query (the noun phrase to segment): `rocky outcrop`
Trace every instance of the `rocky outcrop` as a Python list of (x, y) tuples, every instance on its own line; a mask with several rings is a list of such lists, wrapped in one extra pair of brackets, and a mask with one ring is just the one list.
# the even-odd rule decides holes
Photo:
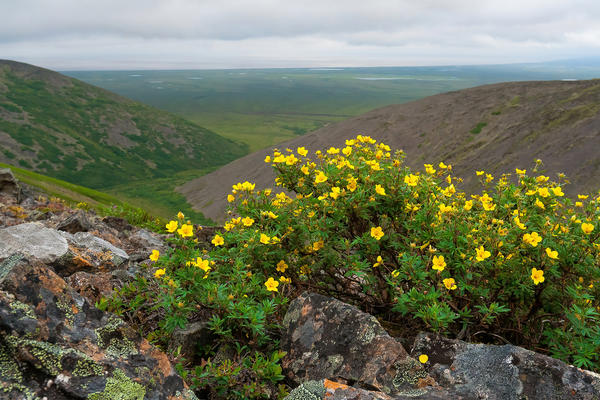
[(187, 390), (182, 380), (175, 372), (166, 355), (143, 339), (116, 316), (100, 311), (68, 286), (66, 282), (45, 265), (36, 261), (31, 262), (22, 255), (17, 254), (6, 259), (0, 266), (0, 391), (6, 399), (27, 399), (31, 398), (66, 399), (195, 399), (193, 393)]
[(11, 226), (6, 228), (0, 229), (0, 260), (4, 259), (16, 252), (20, 252), (25, 254), (31, 258), (34, 258), (46, 263), (51, 263), (56, 261), (62, 257), (65, 257), (69, 249), (67, 241), (57, 230), (47, 228), (39, 222), (34, 222)]
[(14, 198), (18, 199), (21, 191), (20, 186), (14, 175), (10, 169), (6, 168), (0, 168), (0, 193), (10, 196), (14, 197)]

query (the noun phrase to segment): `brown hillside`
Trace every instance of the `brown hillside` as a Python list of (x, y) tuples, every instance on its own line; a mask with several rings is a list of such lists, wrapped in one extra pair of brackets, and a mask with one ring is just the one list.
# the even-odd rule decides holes
[[(281, 149), (303, 146), (312, 151), (333, 146), (342, 146), (345, 139), (361, 134), (369, 135), (395, 149), (404, 149), (408, 166), (422, 169), (422, 163), (450, 162), (454, 167), (455, 174), (465, 178), (464, 188), (468, 190), (474, 183), (474, 171), (483, 169), (494, 174), (514, 171), (515, 167), (530, 168), (534, 159), (542, 158), (547, 174), (566, 173), (572, 183), (565, 190), (569, 194), (600, 189), (600, 80), (568, 82), (558, 81), (504, 83), (484, 86), (437, 95), (404, 104), (387, 106), (333, 125), (328, 126), (277, 146)], [(215, 220), (222, 220), (226, 204), (225, 198), (234, 183), (246, 180), (257, 183), (257, 187), (273, 187), (273, 170), (263, 162), (266, 155), (273, 153), (270, 147), (239, 159), (207, 175), (189, 182), (177, 188), (194, 207)]]

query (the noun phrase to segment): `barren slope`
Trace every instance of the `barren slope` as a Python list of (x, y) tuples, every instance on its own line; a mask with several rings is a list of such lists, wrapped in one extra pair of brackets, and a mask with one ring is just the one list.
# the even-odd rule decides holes
[[(334, 125), (330, 125), (278, 146), (280, 148), (305, 146), (309, 151), (343, 145), (345, 139), (361, 134), (366, 134), (406, 152), (408, 165), (422, 169), (422, 164), (442, 161), (451, 163), (457, 175), (466, 178), (462, 188), (469, 189), (474, 181), (474, 171), (483, 169), (494, 174), (514, 171), (514, 167), (529, 168), (536, 157), (542, 159), (549, 174), (565, 172), (572, 182), (566, 189), (567, 193), (600, 189), (600, 80), (570, 82), (556, 81), (504, 83), (484, 86), (432, 96), (409, 103), (384, 107)], [(241, 158), (207, 175), (189, 182), (178, 189), (194, 207), (215, 220), (221, 220), (226, 206), (225, 198), (234, 183), (245, 180), (256, 182), (258, 187), (272, 187), (274, 175), (270, 167), (263, 162), (265, 155), (271, 154), (272, 149), (266, 149)]]

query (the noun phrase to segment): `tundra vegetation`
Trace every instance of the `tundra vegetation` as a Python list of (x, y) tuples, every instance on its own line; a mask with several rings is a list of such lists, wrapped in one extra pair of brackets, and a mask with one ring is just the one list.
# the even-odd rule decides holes
[(482, 171), (473, 171), (482, 186), (478, 195), (460, 191), (461, 178), (452, 175), (451, 164), (425, 164), (422, 170), (412, 170), (404, 165), (404, 154), (366, 136), (357, 136), (338, 148), (334, 147), (311, 154), (304, 148), (280, 150), (265, 159), (277, 172), (276, 185), (283, 190), (259, 190), (250, 182), (235, 184), (229, 197), (229, 217), (222, 231), (214, 235), (211, 247), (203, 249), (195, 239), (195, 227), (181, 214), (165, 226), (175, 247), (166, 254), (153, 252), (149, 271), (101, 305), (134, 321), (151, 341), (165, 348), (173, 331), (192, 321), (206, 320), (215, 336), (214, 343), (199, 350), (197, 364), (180, 358), (179, 370), (192, 387), (218, 398), (272, 398), (286, 394), (279, 361), (284, 355), (279, 349), (279, 326), (289, 300), (304, 290), (320, 292), (354, 304), (374, 315), (396, 335), (409, 338), (421, 329), (476, 342), (508, 342), (554, 356), (579, 367), (600, 371), (599, 287), (600, 271), (600, 196), (580, 195), (571, 200), (562, 191), (568, 180), (561, 174), (554, 180), (543, 174), (543, 163), (537, 159), (528, 173), (525, 169), (497, 177)]

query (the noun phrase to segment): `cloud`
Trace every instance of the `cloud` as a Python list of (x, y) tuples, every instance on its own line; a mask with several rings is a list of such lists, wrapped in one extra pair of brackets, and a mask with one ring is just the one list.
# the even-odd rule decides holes
[(155, 65), (171, 63), (200, 67), (223, 66), (290, 66), (309, 61), (321, 65), (338, 65), (362, 58), (364, 65), (391, 65), (408, 59), (417, 64), (432, 62), (471, 63), (551, 59), (580, 54), (585, 55), (600, 49), (600, 34), (596, 25), (600, 18), (600, 2), (593, 0), (503, 0), (419, 0), (338, 0), (305, 0), (297, 2), (286, 0), (221, 1), (181, 0), (19, 0), (0, 4), (3, 22), (0, 26), (0, 57), (37, 61), (49, 66), (92, 68), (94, 63), (113, 64), (118, 67), (144, 67), (141, 61)]

